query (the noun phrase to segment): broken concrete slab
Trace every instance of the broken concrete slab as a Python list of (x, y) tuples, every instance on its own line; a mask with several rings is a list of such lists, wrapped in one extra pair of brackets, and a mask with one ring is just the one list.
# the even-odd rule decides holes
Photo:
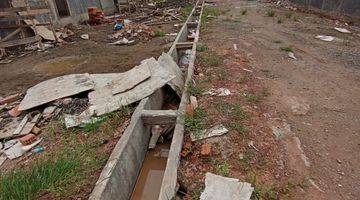
[(7, 157), (6, 155), (1, 153), (0, 158), (0, 166), (6, 161)]
[(141, 62), (148, 65), (151, 72), (151, 77), (147, 80), (141, 83), (132, 89), (128, 91), (119, 94), (113, 95), (112, 92), (112, 86), (107, 84), (103, 87), (98, 87), (97, 83), (106, 84), (109, 77), (105, 76), (101, 77), (102, 80), (94, 80), (96, 86), (94, 91), (89, 93), (89, 101), (90, 105), (94, 106), (95, 110), (95, 114), (99, 116), (117, 110), (122, 107), (138, 101), (150, 95), (163, 86), (176, 76), (172, 75), (157, 62), (154, 58), (150, 58)]
[(35, 125), (37, 124), (41, 117), (42, 116), (41, 113), (36, 114), (34, 117), (33, 116), (31, 120), (26, 123), (24, 127), (23, 127), (18, 135), (25, 135), (30, 133)]
[(193, 132), (189, 135), (191, 136), (191, 140), (194, 141), (205, 139), (210, 137), (219, 136), (220, 136), (228, 132), (228, 129), (221, 124), (219, 125), (217, 125), (208, 130), (204, 130), (196, 132)]
[(48, 106), (50, 107), (46, 107), (43, 112), (43, 117), (46, 118), (50, 118), (53, 114), (57, 108), (57, 106)]
[(20, 123), (18, 118), (11, 118), (9, 122), (1, 129), (0, 130), (0, 139), (10, 138), (13, 137), (13, 134), (15, 130), (16, 130)]
[(173, 59), (170, 55), (166, 53), (162, 53), (162, 54), (158, 59), (158, 61), (162, 67), (163, 66), (166, 69), (173, 75), (176, 77), (173, 79), (168, 83), (173, 90), (177, 93), (180, 98), (181, 98), (184, 87), (184, 82), (185, 82), (182, 71), (181, 70)]
[(112, 81), (112, 93), (113, 95), (127, 91), (133, 88), (137, 85), (146, 80), (150, 78), (151, 74), (149, 67), (146, 63), (139, 65), (128, 71), (119, 75), (117, 79)]
[(74, 74), (62, 76), (45, 81), (38, 84), (32, 87), (27, 91), (26, 95), (20, 104), (19, 110), (26, 110), (48, 103), (58, 99), (70, 96), (86, 91), (94, 89), (94, 83), (91, 79), (89, 74)]
[(205, 189), (202, 193), (200, 197), (200, 200), (220, 200), (218, 199), (225, 200), (250, 200), (250, 198), (254, 189), (251, 185), (250, 183), (245, 182), (241, 182), (237, 179), (224, 177), (210, 173), (206, 173), (205, 184)]

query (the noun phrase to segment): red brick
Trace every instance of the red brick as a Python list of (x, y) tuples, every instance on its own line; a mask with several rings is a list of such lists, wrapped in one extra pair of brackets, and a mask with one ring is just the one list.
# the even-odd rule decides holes
[(21, 111), (19, 111), (19, 105), (17, 106), (12, 109), (8, 111), (8, 114), (13, 117), (18, 117), (21, 113)]
[(210, 156), (211, 152), (211, 144), (206, 143), (202, 145), (201, 150), (201, 155), (204, 156)]
[(13, 94), (15, 95), (11, 95), (0, 100), (0, 104), (2, 105), (14, 102), (20, 99), (20, 94)]
[(29, 145), (35, 142), (36, 142), (37, 138), (34, 134), (29, 134), (27, 135), (26, 135), (21, 138), (20, 139), (21, 144), (25, 146)]

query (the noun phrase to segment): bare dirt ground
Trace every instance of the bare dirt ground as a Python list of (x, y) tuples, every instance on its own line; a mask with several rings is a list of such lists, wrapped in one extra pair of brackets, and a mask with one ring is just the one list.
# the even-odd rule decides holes
[[(157, 57), (169, 47), (165, 45), (170, 44), (169, 37), (153, 38), (149, 41), (143, 41), (131, 46), (120, 46), (107, 44), (114, 41), (108, 40), (108, 35), (113, 33), (113, 24), (102, 24), (104, 25), (92, 26), (80, 25), (75, 28), (76, 35), (70, 38), (72, 42), (50, 49), (45, 52), (35, 52), (20, 58), (9, 58), (15, 60), (12, 63), (0, 65), (0, 72), (1, 76), (0, 83), (0, 95), (4, 96), (18, 92), (23, 92), (28, 88), (44, 80), (62, 75), (76, 73), (99, 73), (122, 72), (126, 71), (139, 64), (144, 59), (152, 57)], [(176, 33), (179, 31), (171, 25), (166, 25), (162, 26), (153, 26), (153, 30), (162, 30), (168, 33)], [(79, 36), (88, 32), (90, 40), (82, 40)]]
[[(353, 26), (345, 26), (353, 33), (347, 34), (338, 32), (333, 28), (344, 26), (344, 23), (320, 17), (316, 15), (298, 12), (256, 1), (244, 1), (224, 0), (211, 7), (223, 10), (221, 15), (206, 24), (201, 33), (201, 42), (208, 46), (208, 52), (198, 54), (200, 62), (197, 66), (196, 86), (203, 89), (226, 87), (234, 94), (227, 97), (209, 97), (196, 93), (201, 106), (207, 113), (207, 125), (237, 123), (244, 128), (239, 132), (234, 128), (225, 136), (204, 142), (191, 143), (189, 138), (185, 139), (184, 154), (180, 169), (180, 178), (187, 192), (186, 199), (196, 199), (203, 188), (204, 175), (207, 170), (253, 183), (256, 187), (252, 199), (358, 199), (360, 195), (359, 183), (360, 179), (359, 135), (360, 127), (360, 34), (360, 29)], [(229, 114), (218, 109), (217, 104), (239, 105), (250, 117), (243, 119), (229, 119)], [(202, 143), (211, 143), (213, 148), (212, 156), (207, 158), (200, 155)], [(338, 38), (331, 42), (327, 42), (314, 38), (318, 35), (330, 35)], [(296, 60), (289, 58), (286, 50), (294, 53)], [(219, 63), (210, 60), (218, 54)], [(251, 140), (257, 150), (248, 145)], [(232, 47), (237, 44), (237, 51)]]

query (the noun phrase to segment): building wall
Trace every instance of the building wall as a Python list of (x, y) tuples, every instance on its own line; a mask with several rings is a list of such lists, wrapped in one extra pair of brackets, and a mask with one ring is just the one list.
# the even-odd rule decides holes
[(360, 0), (289, 0), (292, 2), (306, 7), (315, 8), (328, 12), (334, 12), (347, 15), (353, 16), (360, 17)]

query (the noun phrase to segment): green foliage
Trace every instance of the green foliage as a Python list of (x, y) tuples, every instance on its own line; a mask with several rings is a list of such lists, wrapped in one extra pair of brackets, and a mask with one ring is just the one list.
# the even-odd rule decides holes
[(286, 46), (282, 46), (281, 45), (280, 50), (288, 52), (293, 52), (293, 46), (291, 45), (284, 45)]
[(197, 86), (194, 86), (193, 83), (190, 83), (188, 86), (187, 90), (190, 96), (198, 96), (202, 94), (204, 92), (202, 88)]
[(155, 37), (164, 37), (166, 34), (164, 31), (160, 30), (156, 30), (155, 33)]
[(277, 14), (276, 13), (273, 9), (268, 9), (266, 12), (267, 16), (269, 17), (273, 17)]
[(194, 114), (191, 118), (191, 116), (186, 116), (185, 119), (185, 125), (187, 130), (191, 132), (196, 133), (196, 132), (201, 130), (206, 129), (207, 125), (205, 119), (205, 118), (207, 115), (206, 111), (205, 110), (201, 108), (197, 108), (196, 110), (195, 108)]
[(252, 103), (258, 103), (262, 101), (265, 97), (269, 96), (270, 93), (269, 92), (267, 88), (264, 88), (261, 92), (255, 95), (250, 94), (246, 96), (246, 100)]
[(204, 44), (198, 44), (196, 48), (197, 51), (200, 52), (204, 52), (208, 50), (208, 47)]

